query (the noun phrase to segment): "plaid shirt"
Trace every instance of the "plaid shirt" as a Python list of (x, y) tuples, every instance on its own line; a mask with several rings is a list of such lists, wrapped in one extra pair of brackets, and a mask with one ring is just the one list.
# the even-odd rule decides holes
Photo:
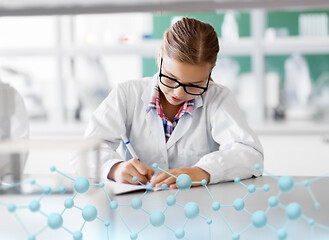
[(151, 109), (155, 109), (157, 112), (158, 116), (162, 119), (163, 123), (166, 140), (166, 142), (167, 142), (175, 128), (177, 124), (179, 119), (185, 114), (183, 113), (188, 113), (192, 115), (192, 112), (194, 108), (194, 99), (187, 101), (185, 101), (174, 118), (174, 122), (171, 122), (165, 115), (163, 111), (163, 109), (160, 103), (160, 95), (159, 88), (156, 84), (154, 91), (149, 104), (149, 108)]

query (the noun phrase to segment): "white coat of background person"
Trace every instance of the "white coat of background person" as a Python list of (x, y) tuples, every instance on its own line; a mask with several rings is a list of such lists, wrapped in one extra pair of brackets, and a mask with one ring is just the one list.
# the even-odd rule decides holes
[[(17, 91), (12, 87), (9, 84), (3, 83), (0, 78), (0, 140), (8, 140), (6, 139), (15, 140), (28, 138), (29, 132), (29, 121), (28, 116), (23, 99)], [(1, 183), (7, 175), (11, 175), (16, 174), (16, 177), (19, 177), (22, 173), (26, 160), (27, 154), (22, 154), (20, 158), (20, 164), (17, 166), (16, 164), (17, 169), (13, 169), (10, 161), (12, 161), (12, 154), (0, 154), (0, 177)], [(17, 170), (19, 171), (14, 173)]]
[[(249, 127), (243, 113), (238, 106), (232, 93), (224, 86), (215, 83), (210, 79), (212, 69), (216, 62), (219, 49), (217, 35), (212, 26), (192, 18), (184, 18), (177, 22), (165, 33), (164, 42), (160, 51), (158, 61), (160, 70), (154, 77), (122, 83), (110, 93), (94, 113), (91, 118), (85, 134), (86, 138), (94, 138), (103, 139), (106, 144), (101, 150), (102, 177), (121, 182), (132, 183), (132, 177), (137, 176), (140, 181), (145, 183), (153, 174), (152, 164), (157, 163), (159, 167), (166, 170), (176, 176), (183, 173), (188, 174), (195, 183), (205, 179), (210, 183), (215, 183), (232, 180), (237, 177), (243, 179), (263, 174), (254, 168), (255, 164), (263, 165), (263, 158), (262, 147), (257, 137)], [(127, 135), (141, 161), (135, 160), (123, 146), (124, 154), (120, 154), (117, 150), (121, 142), (121, 134)], [(175, 178), (160, 172), (151, 182), (156, 186), (166, 184), (175, 188)], [(153, 96), (161, 106), (157, 108), (150, 107), (150, 100)], [(189, 103), (193, 106), (192, 111), (180, 115)], [(172, 124), (174, 131), (166, 128), (167, 124)]]

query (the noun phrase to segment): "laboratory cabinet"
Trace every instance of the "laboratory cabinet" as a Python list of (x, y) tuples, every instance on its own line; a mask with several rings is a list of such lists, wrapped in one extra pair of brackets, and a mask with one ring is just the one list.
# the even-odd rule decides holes
[(263, 146), (264, 152), (264, 165), (265, 170), (275, 175), (309, 176), (320, 176), (325, 174), (329, 175), (329, 132), (325, 132), (323, 133), (292, 133), (270, 134), (260, 134), (258, 135)]

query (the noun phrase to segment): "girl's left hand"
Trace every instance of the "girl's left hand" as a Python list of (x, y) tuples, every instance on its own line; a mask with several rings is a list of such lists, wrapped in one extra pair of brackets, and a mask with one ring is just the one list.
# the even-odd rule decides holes
[[(198, 167), (189, 167), (187, 168), (178, 168), (167, 170), (166, 171), (173, 175), (177, 177), (182, 174), (186, 174), (190, 176), (192, 182), (201, 182), (204, 178), (208, 183), (210, 179), (210, 177), (209, 173)], [(177, 188), (176, 183), (176, 178), (173, 177), (164, 172), (160, 171), (154, 178), (151, 183), (152, 185), (156, 187), (160, 187), (164, 184), (167, 184), (169, 188), (175, 189)], [(197, 184), (192, 184), (192, 186), (197, 186), (202, 185), (199, 183)]]

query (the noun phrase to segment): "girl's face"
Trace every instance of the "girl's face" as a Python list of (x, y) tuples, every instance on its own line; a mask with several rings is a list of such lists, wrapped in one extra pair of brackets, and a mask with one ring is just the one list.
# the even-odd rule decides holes
[[(174, 79), (183, 84), (203, 87), (207, 86), (208, 81), (212, 67), (210, 63), (206, 63), (199, 65), (194, 65), (183, 63), (167, 57), (163, 57), (161, 73), (173, 79)], [(177, 88), (170, 88), (164, 85), (159, 81), (159, 87), (165, 98), (170, 104), (175, 105), (179, 105), (186, 101), (191, 100), (198, 96), (189, 94), (185, 92), (184, 87), (180, 86)]]

